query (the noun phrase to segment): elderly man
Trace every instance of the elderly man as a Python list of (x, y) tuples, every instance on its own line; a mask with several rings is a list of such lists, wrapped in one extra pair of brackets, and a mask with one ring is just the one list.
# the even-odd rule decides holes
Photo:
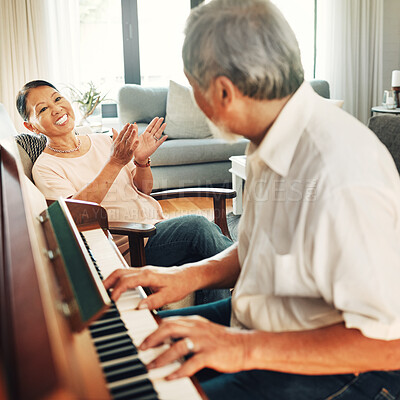
[(160, 366), (188, 354), (192, 355), (170, 379), (196, 374), (209, 399), (398, 399), (400, 394), (400, 298), (398, 291), (400, 279), (400, 180), (390, 155), (372, 132), (348, 114), (318, 96), (304, 79), (299, 50), (294, 34), (276, 7), (266, 0), (214, 0), (193, 10), (187, 23), (183, 55), (185, 70), (198, 104), (208, 118), (226, 136), (244, 136), (250, 140), (247, 156), (247, 178), (243, 214), (240, 222), (238, 243), (213, 258), (166, 272), (153, 266), (137, 271), (117, 271), (105, 281), (106, 288), (113, 288), (113, 298), (117, 299), (124, 290), (139, 285), (152, 287), (155, 293), (141, 302), (140, 307), (155, 308), (183, 297), (190, 291), (202, 288), (234, 287), (232, 299), (179, 311), (180, 315), (196, 314), (201, 316), (164, 318), (158, 329), (143, 342), (142, 349), (158, 345), (169, 338), (180, 339), (148, 367)]

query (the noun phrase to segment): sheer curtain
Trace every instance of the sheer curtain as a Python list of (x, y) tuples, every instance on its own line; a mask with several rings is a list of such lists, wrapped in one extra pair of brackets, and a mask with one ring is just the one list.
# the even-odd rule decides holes
[(344, 100), (344, 109), (366, 124), (370, 115), (371, 107), (381, 103), (382, 91), (382, 76), (383, 72), (382, 61), (383, 26), (383, 0), (324, 0), (318, 2), (317, 35), (317, 52), (316, 75), (319, 79), (325, 79), (330, 83), (331, 91), (331, 98)]
[(78, 78), (76, 70), (79, 60), (79, 0), (1, 0), (0, 5), (0, 102), (3, 103), (16, 127), (17, 131), (25, 130), (15, 106), (15, 98), (18, 91), (26, 82), (36, 79), (45, 79), (57, 85), (63, 82), (75, 83)]

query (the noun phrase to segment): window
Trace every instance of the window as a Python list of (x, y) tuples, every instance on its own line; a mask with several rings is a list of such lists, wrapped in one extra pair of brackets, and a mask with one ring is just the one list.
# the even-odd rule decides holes
[[(187, 82), (183, 72), (181, 52), (184, 36), (184, 27), (191, 8), (197, 6), (202, 0), (79, 0), (80, 8), (80, 82), (85, 83), (92, 81), (99, 86), (105, 85), (105, 90), (111, 90), (109, 97), (116, 98), (116, 89), (125, 83), (134, 83), (149, 86), (167, 86), (170, 79), (183, 83)], [(314, 69), (314, 0), (271, 0), (279, 7), (293, 29), (299, 42), (306, 79), (313, 79)]]
[(109, 93), (107, 97), (116, 99), (116, 89), (124, 83), (123, 39), (122, 34), (121, 7), (121, 0), (80, 0), (80, 70), (80, 79), (82, 86), (92, 80), (96, 85)]
[(271, 0), (280, 10), (293, 30), (297, 38), (301, 53), (302, 62), (305, 74), (305, 79), (310, 81), (314, 76), (314, 0), (304, 0), (300, 1), (296, 0)]
[(139, 42), (141, 79), (141, 84), (145, 86), (168, 86), (169, 80), (171, 80), (187, 82), (183, 72), (183, 65), (181, 53), (184, 37), (184, 29), (186, 20), (190, 12), (190, 2), (187, 0), (138, 0)]
[(121, 0), (122, 6), (122, 12), (124, 43), (125, 82), (153, 86), (167, 86), (170, 79), (180, 82), (186, 82), (183, 70), (181, 52), (184, 36), (184, 28), (186, 20), (190, 12), (190, 8), (196, 5), (198, 1), (190, 0)]

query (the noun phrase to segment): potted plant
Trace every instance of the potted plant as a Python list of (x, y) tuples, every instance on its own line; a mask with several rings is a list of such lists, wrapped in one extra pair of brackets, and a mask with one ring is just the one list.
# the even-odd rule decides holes
[[(87, 91), (82, 91), (72, 86), (68, 87), (71, 96), (72, 102), (77, 103), (80, 111), (82, 115), (82, 118), (79, 125), (87, 125), (96, 126), (101, 125), (101, 115), (100, 108), (98, 107), (105, 98), (107, 94), (103, 95), (96, 87), (94, 83), (91, 81), (87, 84), (88, 86)], [(99, 121), (95, 121), (91, 122), (89, 118), (91, 116), (96, 116)]]

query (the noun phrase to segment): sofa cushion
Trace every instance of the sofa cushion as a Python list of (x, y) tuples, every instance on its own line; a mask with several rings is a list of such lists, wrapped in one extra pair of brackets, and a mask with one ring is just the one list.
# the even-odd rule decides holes
[(220, 139), (208, 138), (210, 139), (191, 139), (169, 140), (163, 143), (151, 157), (153, 166), (182, 165), (220, 161), (227, 161), (232, 155), (243, 155), (249, 141), (246, 139), (241, 139), (237, 142), (233, 143)]
[(197, 105), (192, 95), (192, 89), (181, 85), (171, 80), (170, 82), (167, 99), (166, 112), (166, 121), (167, 125), (165, 131), (170, 139), (198, 139), (211, 137), (211, 133), (204, 114)]
[(122, 125), (128, 123), (138, 122), (149, 123), (156, 116), (161, 117), (165, 117), (166, 109), (167, 94), (168, 88), (154, 87), (151, 88), (133, 84), (126, 84), (120, 88), (118, 93), (119, 115), (119, 119)]

